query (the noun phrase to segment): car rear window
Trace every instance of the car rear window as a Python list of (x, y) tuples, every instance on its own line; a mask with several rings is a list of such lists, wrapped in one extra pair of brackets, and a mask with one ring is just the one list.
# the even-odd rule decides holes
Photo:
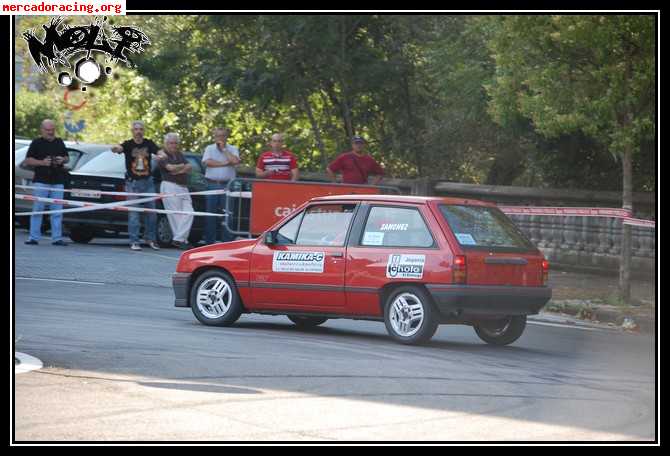
[(509, 218), (496, 208), (483, 206), (449, 205), (439, 205), (441, 212), (461, 246), (465, 248), (512, 249), (532, 250), (535, 248)]
[(197, 157), (195, 157), (191, 155), (184, 155), (184, 156), (187, 161), (192, 167), (193, 172), (196, 172), (200, 174), (204, 174), (203, 166), (201, 160)]
[(116, 154), (110, 151), (104, 152), (96, 156), (76, 170), (83, 173), (118, 174), (124, 175), (125, 171), (125, 157), (121, 154)]

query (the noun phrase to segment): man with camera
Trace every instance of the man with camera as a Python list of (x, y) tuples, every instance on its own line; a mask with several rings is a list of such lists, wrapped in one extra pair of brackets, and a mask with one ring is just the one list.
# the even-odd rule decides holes
[[(44, 198), (62, 199), (64, 186), (67, 175), (67, 171), (64, 166), (69, 160), (65, 145), (61, 138), (56, 137), (54, 120), (46, 119), (41, 123), (41, 136), (32, 141), (27, 152), (24, 165), (34, 168), (33, 186), (37, 187), (32, 196)], [(62, 213), (50, 214), (52, 245), (63, 246), (67, 245), (62, 239)], [(35, 214), (30, 217), (30, 235), (25, 244), (30, 245), (38, 245), (41, 236), (42, 214)], [(33, 202), (33, 212), (42, 212), (48, 203), (37, 201)], [(59, 211), (63, 209), (62, 204), (50, 203), (49, 208), (53, 211)]]

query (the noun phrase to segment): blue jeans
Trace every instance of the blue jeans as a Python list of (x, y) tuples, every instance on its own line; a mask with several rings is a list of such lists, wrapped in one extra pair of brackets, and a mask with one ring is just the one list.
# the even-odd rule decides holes
[[(53, 185), (41, 183), (33, 183), (33, 186), (40, 188), (33, 190), (33, 196), (37, 197), (59, 199), (63, 199), (63, 194), (64, 184)], [(62, 212), (55, 214), (50, 214), (51, 230), (52, 241), (55, 242), (62, 239)], [(40, 241), (41, 235), (42, 215), (32, 215), (30, 218), (30, 240)], [(64, 205), (35, 201), (33, 204), (33, 212), (39, 212), (44, 211), (47, 204), (50, 206), (49, 210), (62, 210)]]
[[(220, 238), (222, 242), (234, 241), (235, 237), (223, 226), (227, 220), (232, 220), (234, 214), (230, 213), (228, 218), (213, 217), (207, 216), (205, 223), (205, 243), (210, 244), (217, 242), (217, 235), (220, 234)], [(212, 213), (220, 213), (225, 207), (225, 202), (226, 194), (218, 195), (206, 195), (206, 211)], [(227, 183), (220, 184), (208, 181), (207, 190), (223, 190), (227, 188)], [(230, 207), (231, 213), (234, 208)]]
[[(136, 180), (126, 180), (126, 192), (133, 193), (155, 193), (155, 186), (152, 176), (146, 179)], [(128, 226), (130, 243), (140, 243), (140, 215), (143, 213), (132, 211), (128, 213)], [(147, 212), (142, 214), (145, 216), (145, 222), (144, 239), (151, 241), (156, 241), (156, 236), (157, 214), (153, 212)], [(132, 206), (134, 207), (141, 207), (155, 209), (155, 200), (151, 201)], [(144, 198), (140, 196), (127, 196), (128, 200)]]

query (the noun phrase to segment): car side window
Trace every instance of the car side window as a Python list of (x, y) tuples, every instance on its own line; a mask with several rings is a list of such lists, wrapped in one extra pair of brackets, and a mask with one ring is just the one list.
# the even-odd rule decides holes
[(197, 157), (189, 156), (185, 156), (186, 161), (191, 165), (192, 169), (191, 173), (194, 174), (203, 174), (201, 161), (196, 158)]
[(74, 169), (76, 166), (78, 161), (79, 161), (83, 154), (81, 151), (76, 150), (72, 149), (68, 149), (67, 152), (69, 156), (69, 160), (65, 167), (70, 170)]
[(302, 218), (302, 214), (298, 214), (298, 215), (292, 218), (289, 222), (285, 224), (278, 230), (277, 239), (277, 243), (281, 245), (286, 245), (295, 244), (296, 239), (299, 226)]
[(343, 246), (345, 242), (350, 223), (351, 223), (356, 205), (354, 204), (332, 204), (328, 205), (318, 205), (309, 207), (305, 212), (298, 234), (296, 245), (323, 246)]
[(406, 208), (377, 206), (371, 208), (368, 217), (363, 233), (360, 245), (365, 246), (394, 247), (410, 247), (425, 248), (433, 246), (434, 240), (418, 209), (414, 208)]

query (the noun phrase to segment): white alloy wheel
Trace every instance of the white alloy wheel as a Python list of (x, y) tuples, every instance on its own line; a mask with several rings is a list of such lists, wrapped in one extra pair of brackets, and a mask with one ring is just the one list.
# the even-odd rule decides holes
[(233, 301), (233, 293), (228, 283), (223, 278), (217, 277), (211, 277), (201, 283), (197, 290), (197, 300), (196, 304), (203, 316), (209, 319), (217, 319), (223, 317), (229, 310)]
[(412, 337), (420, 330), (424, 322), (425, 311), (423, 302), (414, 294), (406, 292), (396, 296), (390, 307), (390, 323), (393, 330), (398, 336), (405, 337)]

